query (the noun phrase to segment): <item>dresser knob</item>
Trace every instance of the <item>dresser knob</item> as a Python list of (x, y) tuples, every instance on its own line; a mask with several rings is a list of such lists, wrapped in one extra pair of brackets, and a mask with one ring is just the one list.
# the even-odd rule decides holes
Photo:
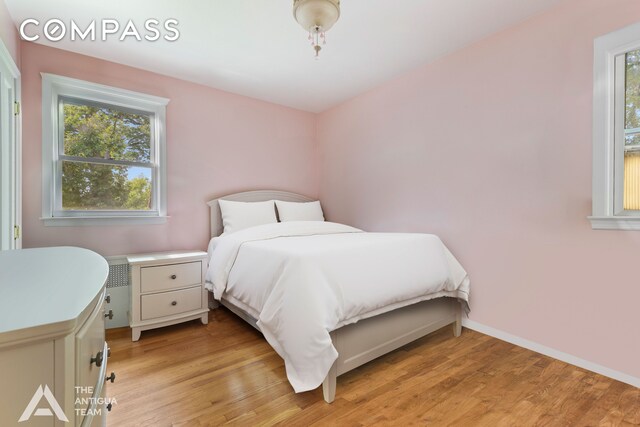
[(104, 314), (105, 318), (107, 318), (111, 320), (113, 319), (113, 312), (114, 311), (110, 310), (105, 315)]
[(101, 366), (103, 362), (104, 356), (102, 351), (101, 351), (97, 353), (95, 357), (91, 357), (90, 364), (91, 364), (95, 363), (97, 367), (100, 367)]
[(106, 405), (107, 412), (108, 411), (110, 412), (112, 409), (112, 403), (110, 403)]
[(114, 383), (116, 376), (114, 372), (113, 371), (110, 375), (105, 378), (105, 381), (111, 381), (109, 382)]
[(105, 300), (106, 303), (111, 303), (111, 297), (108, 293), (108, 295), (106, 295)]
[(170, 278), (174, 280), (178, 277), (176, 276), (178, 275), (174, 274), (169, 277), (172, 277)]
[(177, 301), (172, 301), (171, 304), (172, 306), (176, 306), (177, 305)]

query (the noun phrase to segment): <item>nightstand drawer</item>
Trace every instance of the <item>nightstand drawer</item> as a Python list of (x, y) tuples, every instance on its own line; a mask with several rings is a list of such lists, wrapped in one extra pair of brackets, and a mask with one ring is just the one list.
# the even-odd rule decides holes
[(140, 289), (142, 293), (162, 291), (185, 287), (192, 285), (199, 285), (202, 281), (202, 264), (200, 260), (195, 262), (147, 267), (141, 268), (141, 278)]
[(129, 317), (133, 341), (139, 340), (142, 331), (158, 328), (199, 318), (203, 325), (208, 323), (207, 291), (204, 287), (204, 278), (206, 273), (207, 253), (200, 251), (174, 251), (172, 252), (128, 255), (127, 260), (130, 267), (130, 306)]
[(199, 286), (192, 288), (155, 294), (141, 296), (141, 319), (146, 320), (189, 312), (195, 310), (201, 309), (202, 305), (202, 288)]

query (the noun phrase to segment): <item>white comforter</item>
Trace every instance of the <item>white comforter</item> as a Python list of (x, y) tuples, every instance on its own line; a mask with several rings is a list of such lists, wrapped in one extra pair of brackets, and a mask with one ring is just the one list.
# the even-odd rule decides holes
[(330, 332), (347, 324), (417, 302), (442, 296), (456, 297), (468, 303), (469, 283), (466, 273), (437, 236), (425, 234), (369, 233), (344, 225), (327, 222), (285, 222), (254, 227), (213, 239), (211, 246), (212, 252), (206, 279), (208, 289), (212, 290), (217, 300), (224, 296), (253, 315), (268, 342), (285, 361), (287, 376), (296, 393), (313, 389), (322, 383), (338, 354), (331, 341)]

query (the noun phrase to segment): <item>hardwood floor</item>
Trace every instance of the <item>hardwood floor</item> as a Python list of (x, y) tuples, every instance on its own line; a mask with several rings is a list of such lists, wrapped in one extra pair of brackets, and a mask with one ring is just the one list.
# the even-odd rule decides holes
[(286, 380), (283, 362), (258, 332), (224, 308), (210, 312), (210, 322), (206, 327), (196, 321), (143, 333), (140, 342), (131, 342), (129, 328), (109, 330), (107, 335), (112, 352), (108, 369), (117, 373), (116, 384), (109, 384), (108, 395), (116, 398), (117, 403), (108, 417), (108, 426), (203, 426), (228, 424), (245, 426), (282, 424), (288, 426), (331, 425), (350, 426), (368, 425), (497, 426), (589, 426), (640, 425), (640, 389), (604, 377), (470, 330), (463, 330), (461, 338), (454, 338), (450, 326), (338, 378), (337, 395), (334, 404), (325, 404), (320, 389), (296, 395)]

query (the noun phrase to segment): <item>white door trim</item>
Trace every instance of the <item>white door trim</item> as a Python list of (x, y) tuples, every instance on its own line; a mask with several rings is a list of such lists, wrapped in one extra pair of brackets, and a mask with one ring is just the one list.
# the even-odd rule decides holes
[[(10, 173), (13, 178), (13, 194), (12, 221), (14, 226), (19, 228), (19, 237), (12, 241), (12, 245), (11, 249), (20, 249), (22, 246), (22, 147), (22, 134), (21, 107), (20, 108), (17, 115), (12, 114), (12, 118), (14, 127), (14, 145), (11, 150), (12, 154), (12, 159), (10, 169)], [(3, 69), (8, 70), (9, 74), (14, 80), (14, 103), (16, 102), (21, 106), (21, 73), (8, 50), (2, 40), (0, 40), (0, 65)]]
[(7, 67), (14, 77), (19, 78), (21, 74), (19, 69), (15, 63), (10, 53), (1, 39), (0, 40), (0, 61)]

